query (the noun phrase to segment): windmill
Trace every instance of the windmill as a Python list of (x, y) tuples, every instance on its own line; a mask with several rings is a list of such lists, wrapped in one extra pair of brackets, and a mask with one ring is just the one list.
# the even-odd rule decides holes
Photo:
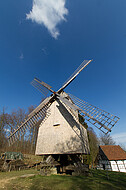
[(39, 106), (32, 111), (28, 116), (28, 117), (8, 138), (9, 144), (13, 144), (16, 140), (20, 138), (28, 128), (32, 128), (36, 123), (40, 122), (37, 140), (36, 146), (36, 150), (35, 155), (51, 155), (57, 162), (60, 154), (60, 165), (64, 166), (69, 164), (66, 164), (67, 160), (67, 155), (70, 155), (71, 159), (75, 163), (73, 164), (83, 167), (77, 155), (84, 154), (89, 154), (89, 146), (86, 128), (79, 122), (79, 117), (83, 118), (89, 122), (100, 130), (106, 134), (111, 131), (112, 127), (116, 124), (119, 119), (118, 117), (113, 115), (98, 108), (70, 94), (64, 92), (64, 90), (77, 76), (92, 60), (84, 60), (82, 63), (69, 78), (57, 92), (53, 91), (51, 86), (40, 80), (36, 78), (32, 81), (32, 85), (45, 95), (50, 91), (51, 95), (41, 102)]

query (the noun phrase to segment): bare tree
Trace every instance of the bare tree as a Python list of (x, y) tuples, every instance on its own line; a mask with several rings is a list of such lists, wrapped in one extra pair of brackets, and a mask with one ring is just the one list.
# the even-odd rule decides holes
[(0, 151), (2, 151), (5, 147), (6, 143), (6, 139), (7, 127), (7, 121), (8, 115), (9, 114), (5, 113), (5, 108), (3, 108), (2, 112), (0, 114)]
[(30, 106), (28, 109), (27, 114), (26, 111), (23, 109), (19, 108), (15, 110), (14, 110), (10, 113), (5, 113), (5, 107), (0, 113), (0, 151), (20, 151), (24, 153), (32, 153), (32, 155), (35, 151), (37, 137), (38, 133), (38, 129), (40, 124), (40, 122), (35, 125), (36, 126), (32, 126), (25, 132), (21, 134), (23, 135), (18, 138), (20, 139), (17, 139), (16, 143), (14, 143), (10, 148), (8, 145), (7, 141), (7, 137), (22, 124), (27, 117), (30, 112), (32, 112), (33, 109), (34, 111), (35, 106)]
[(115, 145), (115, 142), (110, 135), (111, 134), (105, 134), (101, 133), (100, 136), (99, 141), (101, 146), (102, 145)]

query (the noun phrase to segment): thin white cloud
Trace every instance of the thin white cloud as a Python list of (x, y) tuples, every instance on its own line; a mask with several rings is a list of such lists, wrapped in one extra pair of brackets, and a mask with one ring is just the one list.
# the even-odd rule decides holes
[(19, 58), (22, 60), (23, 58), (24, 60), (24, 56), (22, 52)]
[(120, 133), (111, 135), (114, 140), (115, 140), (117, 144), (126, 144), (126, 132), (124, 132)]
[(29, 19), (30, 19), (34, 22), (38, 23), (39, 24), (43, 24), (48, 30), (56, 40), (60, 33), (57, 27), (58, 24), (62, 21), (66, 21), (65, 17), (68, 13), (68, 11), (65, 6), (66, 0), (33, 0), (33, 5), (32, 9), (29, 14), (26, 14), (26, 18)]
[(46, 55), (48, 55), (47, 50), (47, 48), (45, 46), (43, 49), (42, 47), (42, 52)]

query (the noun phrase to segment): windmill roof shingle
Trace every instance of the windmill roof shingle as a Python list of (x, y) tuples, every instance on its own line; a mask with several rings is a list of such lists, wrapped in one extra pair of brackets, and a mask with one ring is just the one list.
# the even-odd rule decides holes
[(104, 145), (100, 146), (100, 147), (106, 156), (107, 156), (108, 160), (126, 160), (126, 152), (118, 145)]

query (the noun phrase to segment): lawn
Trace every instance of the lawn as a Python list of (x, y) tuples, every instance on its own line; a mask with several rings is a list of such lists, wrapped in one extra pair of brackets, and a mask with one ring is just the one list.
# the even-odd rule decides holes
[[(41, 176), (38, 171), (31, 169), (33, 170), (19, 171), (16, 172), (14, 171), (6, 173), (0, 173), (0, 189), (13, 190), (29, 190), (27, 189), (34, 190), (80, 190), (84, 189), (91, 190), (110, 190), (121, 190), (125, 189), (126, 190), (126, 174), (124, 173), (113, 172), (109, 172), (97, 170), (90, 170), (90, 172), (89, 176), (77, 176), (61, 175)], [(25, 175), (34, 174), (36, 175), (28, 177), (24, 176), (23, 178), (24, 173)]]

